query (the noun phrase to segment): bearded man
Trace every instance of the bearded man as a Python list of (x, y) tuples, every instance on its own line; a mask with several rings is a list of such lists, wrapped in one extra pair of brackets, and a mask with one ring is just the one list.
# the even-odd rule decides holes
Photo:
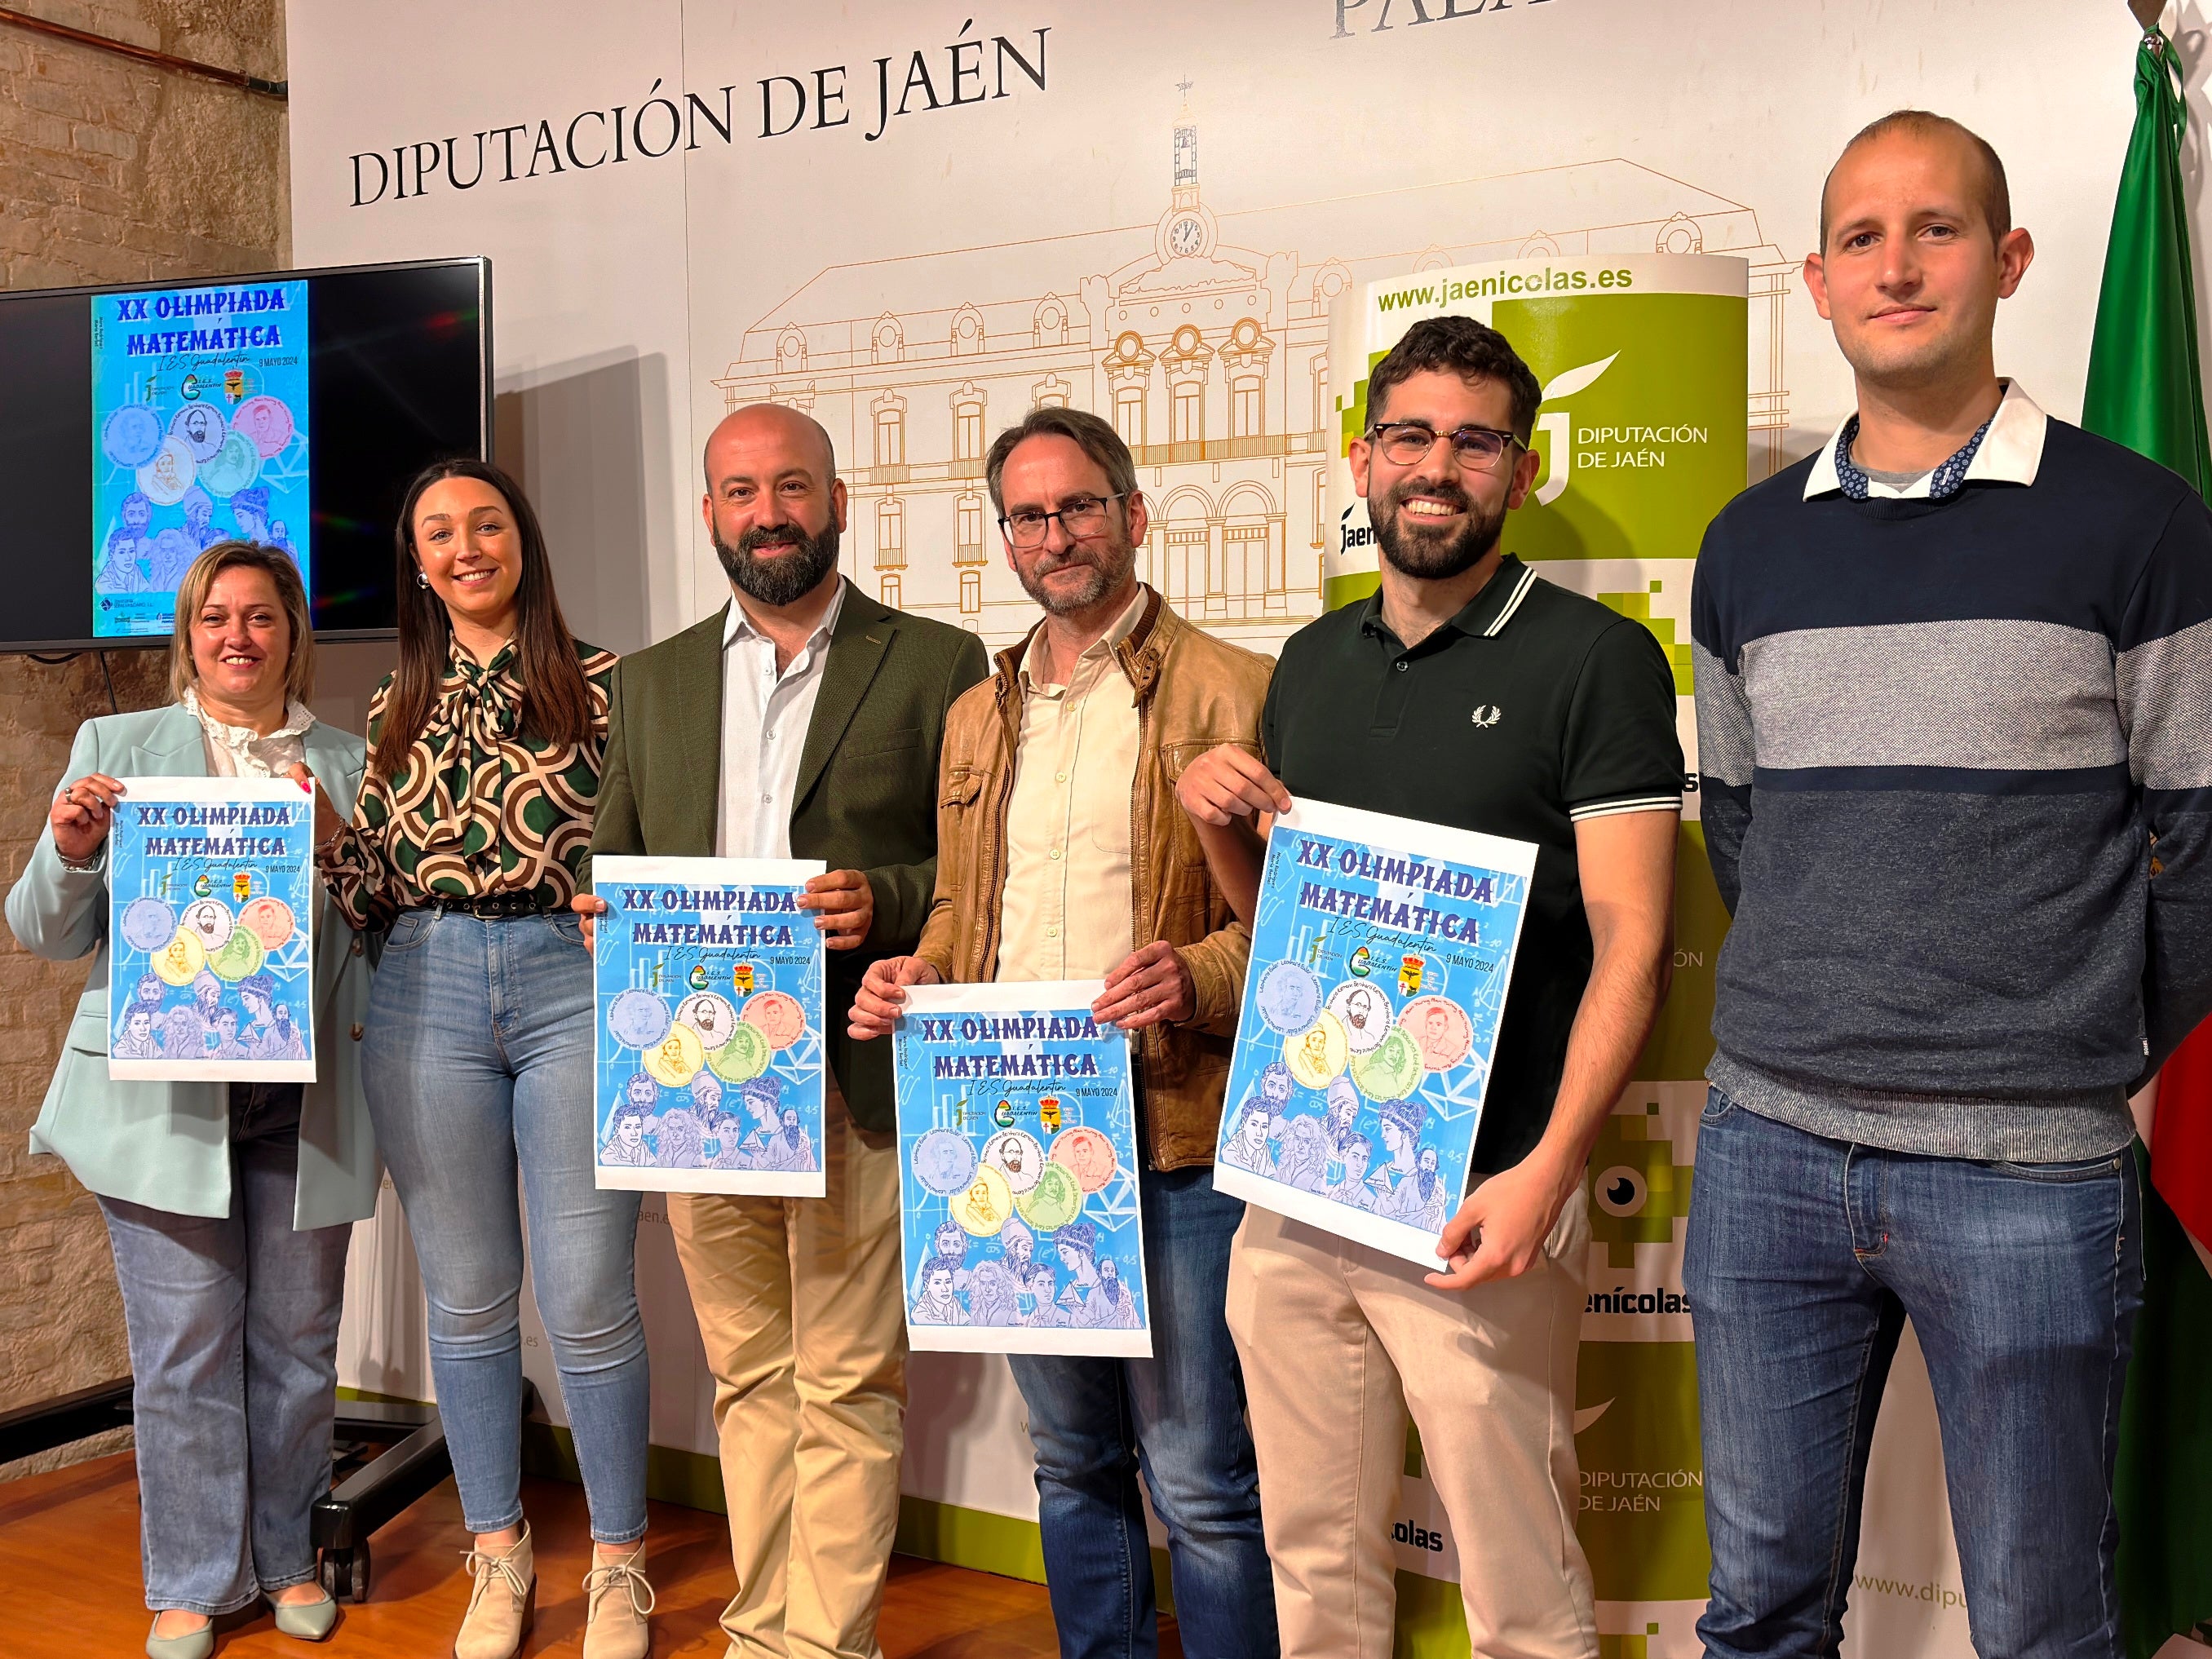
[[(945, 747), (939, 811), (940, 879), (929, 921), (912, 954), (872, 965), (851, 1012), (855, 1036), (888, 1036), (911, 983), (1103, 980), (1092, 1014), (1129, 1032), (1135, 1072), (1152, 1359), (1012, 1354), (1035, 1448), (1043, 1554), (1061, 1659), (1147, 1659), (1158, 1651), (1156, 1590), (1139, 1479), (1165, 1528), (1182, 1650), (1192, 1659), (1275, 1659), (1273, 1610), (1242, 1375), (1222, 1314), (1230, 1242), (1244, 1206), (1213, 1190), (1212, 1166), (1250, 938), (1208, 872), (1174, 793), (1181, 757), (1232, 743), (1253, 757), (1267, 663), (1188, 623), (1136, 572), (1151, 520), (1132, 453), (1109, 422), (1088, 411), (1041, 405), (994, 441), (984, 465), (1010, 568), (1042, 616), (952, 713)], [(1131, 1307), (1125, 1289), (1098, 1302), (1117, 1319)], [(1054, 1239), (1063, 1263), (1076, 1254), (1072, 1227)]]
[[(689, 630), (623, 660), (615, 673), (593, 854), (822, 859), (830, 866), (800, 898), (827, 939), (824, 1199), (671, 1194), (668, 1217), (716, 1385), (714, 1407), (738, 1589), (721, 1618), (732, 1655), (871, 1656), (896, 1516), (905, 1389), (895, 1115), (889, 1045), (856, 1046), (845, 1036), (847, 1011), (868, 963), (913, 950), (935, 891), (937, 771), (947, 709), (986, 670), (973, 635), (875, 604), (838, 572), (848, 501), (827, 432), (796, 410), (760, 404), (724, 418), (705, 445), (704, 523), (732, 586), (730, 605)], [(589, 925), (605, 903), (583, 895), (574, 903)]]
[(1348, 449), (1381, 552), (1378, 592), (1312, 623), (1285, 643), (1261, 722), (1264, 763), (1232, 746), (1198, 758), (1183, 772), (1179, 793), (1231, 900), (1249, 916), (1260, 868), (1254, 817), (1288, 809), (1292, 794), (1536, 843), (1537, 860), (1465, 1194), (1440, 1190), (1417, 1103), (1386, 1108), (1382, 1127), (1399, 1181), (1370, 1207), (1425, 1226), (1454, 1205), (1433, 1272), (1255, 1206), (1240, 1229), (1228, 1280), (1228, 1322), (1246, 1369), (1285, 1656), (1388, 1659), (1394, 1621), (1397, 1453), (1410, 1413), (1453, 1528), (1482, 1547), (1461, 1553), (1461, 1590), (1474, 1654), (1528, 1659), (1597, 1659), (1592, 1581), (1574, 1526), (1579, 1495), (1572, 1415), (1588, 1225), (1584, 1166), (1664, 998), (1671, 956), (1673, 874), (1683, 777), (1672, 669), (1642, 624), (1547, 581), (1504, 548), (1507, 518), (1535, 486), (1541, 462), (1528, 446), (1541, 389), (1504, 336), (1468, 317), (1418, 322), (1370, 374), (1368, 428)]

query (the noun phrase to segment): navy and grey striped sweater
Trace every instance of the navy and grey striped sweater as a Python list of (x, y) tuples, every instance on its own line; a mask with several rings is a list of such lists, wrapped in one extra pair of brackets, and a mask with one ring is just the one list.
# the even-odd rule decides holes
[(1971, 481), (1943, 500), (1804, 498), (1813, 457), (1741, 495), (1710, 526), (1694, 580), (1692, 626), (1704, 832), (1733, 927), (1720, 957), (1711, 1079), (1746, 1108), (1825, 1136), (1932, 1155), (2032, 1162), (2097, 1157), (2127, 1143), (2126, 1097), (2212, 1006), (2212, 514), (2176, 475), (2119, 447), (2051, 419), (2031, 483)]

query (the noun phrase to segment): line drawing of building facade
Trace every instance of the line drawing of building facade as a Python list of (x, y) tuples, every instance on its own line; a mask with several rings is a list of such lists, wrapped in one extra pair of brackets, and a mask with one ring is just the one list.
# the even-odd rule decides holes
[(826, 266), (744, 331), (738, 356), (712, 380), (726, 412), (757, 401), (788, 404), (819, 420), (837, 446), (851, 501), (842, 562), (849, 579), (888, 605), (969, 628), (996, 647), (1019, 637), (1036, 612), (1006, 564), (983, 471), (991, 438), (1040, 403), (1085, 408), (1111, 418), (1133, 453), (1152, 518), (1138, 570), (1192, 622), (1255, 648), (1269, 649), (1319, 612), (1326, 470), (1334, 427), (1326, 364), (1328, 304), (1358, 283), (1502, 258), (1650, 252), (1734, 254), (1751, 262), (1748, 415), (1755, 477), (1778, 467), (1789, 397), (1784, 381), (1784, 296), (1796, 264), (1764, 239), (1750, 207), (1620, 158), (1256, 209), (1216, 210), (1200, 189), (1197, 126), (1186, 110), (1173, 129), (1171, 188), (1153, 223)]

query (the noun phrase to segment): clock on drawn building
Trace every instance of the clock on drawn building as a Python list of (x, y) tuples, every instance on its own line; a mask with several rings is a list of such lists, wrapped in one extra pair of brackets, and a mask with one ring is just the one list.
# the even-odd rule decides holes
[(1215, 244), (1215, 227), (1212, 214), (1201, 206), (1178, 206), (1161, 220), (1157, 237), (1157, 250), (1163, 261), (1178, 258), (1206, 258), (1211, 254)]

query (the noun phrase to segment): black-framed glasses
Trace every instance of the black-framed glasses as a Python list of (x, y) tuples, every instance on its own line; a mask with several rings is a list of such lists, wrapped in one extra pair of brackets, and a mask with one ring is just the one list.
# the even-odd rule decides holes
[(1441, 434), (1423, 422), (1401, 422), (1380, 424), (1371, 428), (1367, 437), (1394, 465), (1415, 465), (1429, 455), (1440, 438), (1449, 441), (1462, 468), (1487, 472), (1494, 470), (1512, 447), (1528, 447), (1512, 433), (1476, 425), (1467, 425)]
[(1098, 534), (1107, 526), (1109, 503), (1123, 498), (1119, 493), (1103, 496), (1080, 495), (1065, 500), (1055, 512), (1025, 507), (1001, 516), (998, 521), (1010, 542), (1018, 548), (1029, 549), (1043, 544), (1051, 521), (1057, 519), (1070, 538), (1079, 539)]

